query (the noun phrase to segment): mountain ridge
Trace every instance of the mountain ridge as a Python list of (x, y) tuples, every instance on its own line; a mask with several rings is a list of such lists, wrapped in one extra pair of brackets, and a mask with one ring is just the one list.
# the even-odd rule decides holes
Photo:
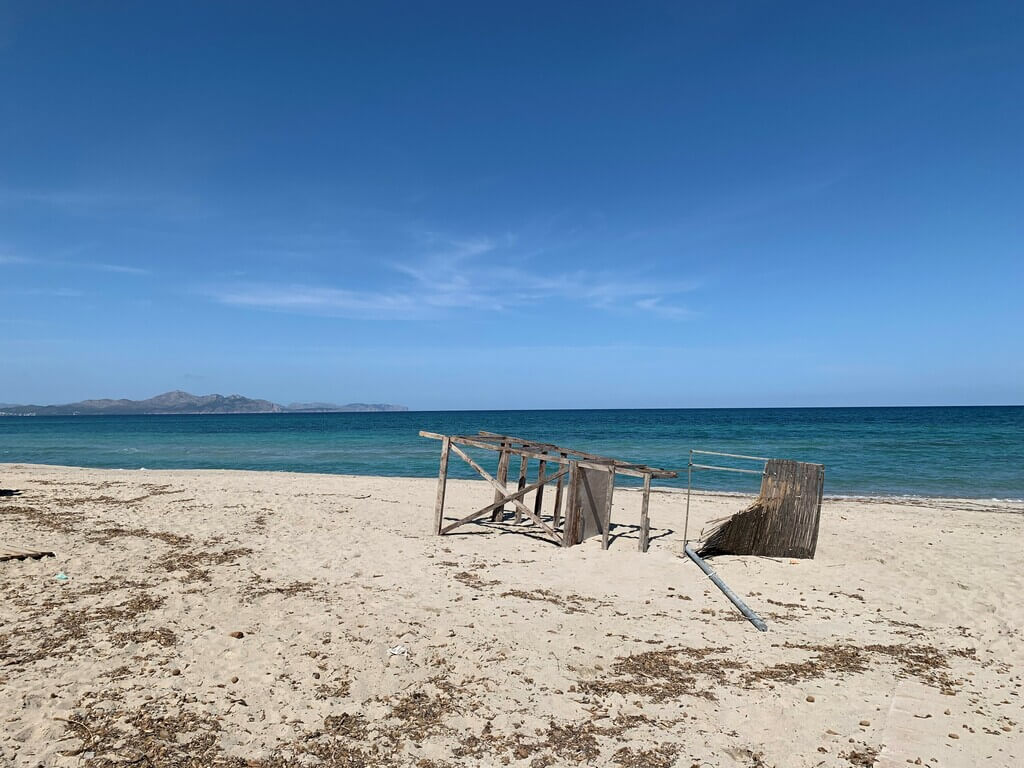
[(226, 395), (216, 394), (196, 395), (180, 390), (172, 390), (144, 400), (116, 399), (91, 399), (60, 405), (0, 405), (0, 416), (77, 415), (168, 415), (272, 413), (386, 412), (400, 412), (409, 410), (404, 406), (381, 403), (351, 403), (344, 405), (328, 403), (295, 403), (285, 406), (263, 399), (255, 399), (236, 394)]

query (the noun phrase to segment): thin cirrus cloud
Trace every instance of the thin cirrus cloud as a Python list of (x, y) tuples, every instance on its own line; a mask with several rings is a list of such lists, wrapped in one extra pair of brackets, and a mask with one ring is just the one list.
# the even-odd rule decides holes
[(47, 268), (76, 269), (141, 276), (151, 274), (150, 270), (144, 268), (128, 265), (97, 262), (85, 262), (64, 260), (40, 259), (8, 254), (0, 254), (0, 265), (12, 265), (35, 266)]
[(651, 313), (665, 319), (684, 319), (690, 312), (679, 303), (681, 295), (697, 289), (698, 283), (690, 281), (649, 281), (634, 276), (579, 270), (549, 274), (540, 274), (482, 258), (499, 247), (491, 240), (478, 239), (449, 243), (450, 247), (422, 258), (416, 263), (392, 264), (393, 271), (401, 276), (400, 284), (386, 290), (367, 290), (345, 287), (250, 282), (216, 286), (203, 291), (209, 298), (224, 305), (266, 310), (330, 316), (412, 318), (443, 310), (473, 309), (499, 311), (525, 307), (555, 299), (602, 311)]

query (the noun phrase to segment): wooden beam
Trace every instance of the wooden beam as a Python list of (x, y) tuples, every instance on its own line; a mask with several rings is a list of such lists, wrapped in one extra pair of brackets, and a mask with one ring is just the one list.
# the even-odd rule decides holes
[[(503, 489), (500, 483), (463, 451), (453, 442), (452, 446), (452, 450), (462, 458), (496, 489), (502, 491), (502, 499), (506, 496), (507, 490)], [(557, 541), (557, 534), (519, 500), (513, 499), (515, 505), (519, 508), (555, 540)]]
[[(469, 522), (492, 511), (497, 506), (520, 498), (530, 492), (542, 486), (543, 482), (548, 482), (555, 479), (555, 475), (543, 481), (539, 481), (524, 487), (498, 501), (491, 504), (455, 522), (450, 524), (439, 532), (443, 534), (447, 533), (459, 526)], [(564, 475), (568, 473), (568, 469), (560, 471), (559, 475)]]
[[(526, 485), (528, 462), (528, 458), (522, 455), (520, 463), (520, 469), (517, 487), (518, 489), (522, 489)], [(515, 515), (515, 522), (519, 524), (522, 520), (522, 512), (517, 507)]]
[(640, 472), (649, 471), (656, 476), (676, 477), (677, 473), (667, 470), (651, 467), (645, 464), (623, 461), (609, 457), (572, 449), (563, 448), (554, 444), (537, 442), (532, 440), (528, 441), (517, 437), (485, 431), (480, 431), (478, 436), (473, 436), (478, 439), (495, 440), (502, 440), (508, 444), (519, 443), (526, 447), (571, 453), (585, 460), (592, 460), (600, 463), (609, 462), (615, 464), (617, 468), (632, 469)]
[[(563, 496), (563, 478), (560, 478), (557, 482), (553, 516), (553, 525), (556, 529), (559, 525)], [(566, 454), (562, 453), (561, 458), (566, 459)]]
[(607, 550), (608, 548), (610, 532), (610, 524), (612, 512), (612, 502), (615, 483), (615, 475), (614, 470), (611, 470), (608, 485), (604, 508), (604, 518), (602, 522), (602, 549)]
[(649, 474), (644, 476), (640, 524), (640, 529), (639, 552), (647, 552), (649, 544), (649, 517), (648, 513), (651, 483), (651, 477)]
[[(507, 493), (506, 486), (507, 480), (508, 466), (510, 458), (510, 453), (506, 448), (506, 444), (502, 442), (497, 472), (498, 480), (501, 484), (501, 490), (496, 490), (494, 498), (495, 503)], [(505, 512), (504, 505), (502, 504), (496, 507), (492, 515), (492, 521), (497, 521), (502, 520)]]
[(570, 547), (577, 543), (580, 522), (579, 518), (577, 497), (580, 472), (578, 462), (570, 462), (570, 474), (564, 518), (562, 541), (562, 547)]
[[(537, 489), (534, 504), (534, 511), (537, 516), (542, 516), (543, 498), (544, 484), (541, 484)], [(546, 476), (546, 460), (539, 460), (538, 469), (538, 480), (543, 480)]]
[(445, 437), (442, 442), (439, 471), (438, 485), (435, 505), (434, 528), (435, 533), (440, 535), (443, 515), (449, 454), (451, 445), (450, 438)]
[[(493, 451), (506, 450), (521, 456), (525, 456), (539, 460), (547, 455), (547, 461), (562, 464), (574, 461), (580, 466), (592, 469), (606, 470), (611, 466), (620, 474), (642, 478), (644, 474), (650, 473), (655, 477), (676, 477), (677, 473), (651, 468), (636, 469), (631, 466), (622, 466), (609, 459), (599, 460), (580, 460), (569, 458), (556, 458), (539, 450), (531, 448), (521, 448), (508, 446), (501, 448), (491, 443), (476, 438), (463, 435), (452, 435), (451, 439), (453, 444), (482, 448)], [(568, 454), (573, 452), (568, 449), (564, 449)]]

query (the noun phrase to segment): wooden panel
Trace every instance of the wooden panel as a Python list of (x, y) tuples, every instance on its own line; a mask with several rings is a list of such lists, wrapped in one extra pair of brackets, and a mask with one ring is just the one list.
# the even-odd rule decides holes
[(610, 516), (610, 492), (614, 486), (614, 473), (607, 470), (585, 468), (581, 467), (577, 499), (582, 524), (577, 535), (576, 543), (597, 535), (605, 536)]

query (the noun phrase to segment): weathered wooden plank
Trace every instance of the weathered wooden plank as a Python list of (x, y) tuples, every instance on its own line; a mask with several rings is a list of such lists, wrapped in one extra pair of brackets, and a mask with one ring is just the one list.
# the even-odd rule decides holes
[[(649, 472), (656, 477), (677, 477), (676, 473), (650, 468), (640, 469), (614, 464), (616, 473), (642, 478), (645, 473)], [(453, 444), (482, 448), (493, 451), (502, 450), (493, 444), (471, 437), (460, 435), (452, 435), (451, 439)], [(591, 469), (606, 469), (613, 460), (598, 461), (555, 458), (549, 454), (547, 460), (563, 464), (574, 460), (579, 466)], [(539, 450), (520, 448), (505, 448), (516, 454), (539, 460), (546, 455)], [(572, 453), (571, 450), (566, 449), (567, 453)]]
[[(522, 489), (526, 484), (528, 463), (528, 459), (526, 456), (522, 456), (520, 462), (520, 470), (517, 488)], [(522, 513), (517, 506), (515, 517), (515, 522), (519, 524), (522, 520)]]
[(614, 471), (607, 465), (599, 469), (582, 468), (579, 473), (576, 497), (576, 506), (579, 510), (581, 524), (576, 540), (576, 544), (588, 538), (599, 535), (603, 538), (606, 530), (605, 520), (609, 514), (606, 505), (609, 485), (614, 483)]
[(56, 553), (49, 551), (27, 549), (6, 544), (0, 543), (0, 561), (35, 559), (40, 559), (44, 557), (54, 557)]
[[(497, 472), (497, 478), (501, 485), (501, 490), (496, 490), (494, 500), (497, 501), (505, 495), (507, 491), (506, 489), (508, 468), (510, 457), (510, 453), (506, 448), (506, 444), (502, 441)], [(494, 509), (491, 520), (496, 521), (503, 519), (505, 510), (504, 505), (500, 505)]]
[[(537, 516), (541, 516), (543, 507), (543, 494), (545, 486), (546, 485), (542, 484), (537, 488), (537, 490), (534, 502), (534, 511)], [(544, 479), (546, 475), (546, 460), (540, 460), (538, 464), (538, 480)]]
[(656, 477), (677, 477), (677, 472), (661, 469), (637, 463), (619, 460), (614, 458), (563, 447), (553, 444), (527, 440), (513, 436), (485, 431), (480, 431), (478, 437), (491, 440), (502, 440), (513, 447), (516, 442), (525, 447), (529, 446), (536, 450), (543, 449), (556, 452), (565, 451), (585, 460), (591, 460), (601, 463), (609, 462), (614, 464), (618, 467), (633, 469), (639, 471), (649, 471)]
[(647, 552), (649, 545), (649, 505), (651, 482), (651, 475), (647, 474), (644, 478), (642, 495), (642, 499), (640, 523), (640, 531), (639, 552)]
[(615, 486), (615, 475), (614, 470), (609, 470), (607, 493), (604, 503), (604, 511), (602, 537), (602, 549), (607, 550), (609, 544), (611, 513), (612, 515), (612, 506), (613, 494)]
[(579, 505), (577, 500), (580, 472), (578, 462), (571, 461), (569, 481), (564, 514), (564, 521), (562, 539), (562, 547), (569, 547), (578, 543), (580, 524)]
[(451, 443), (450, 438), (445, 437), (442, 442), (439, 470), (438, 485), (435, 506), (434, 531), (440, 536), (443, 517), (443, 512), (445, 496), (448, 464)]
[[(553, 513), (553, 526), (557, 529), (559, 525), (563, 498), (563, 478), (560, 478), (557, 482)], [(562, 453), (560, 458), (564, 459), (566, 458), (566, 454)]]

